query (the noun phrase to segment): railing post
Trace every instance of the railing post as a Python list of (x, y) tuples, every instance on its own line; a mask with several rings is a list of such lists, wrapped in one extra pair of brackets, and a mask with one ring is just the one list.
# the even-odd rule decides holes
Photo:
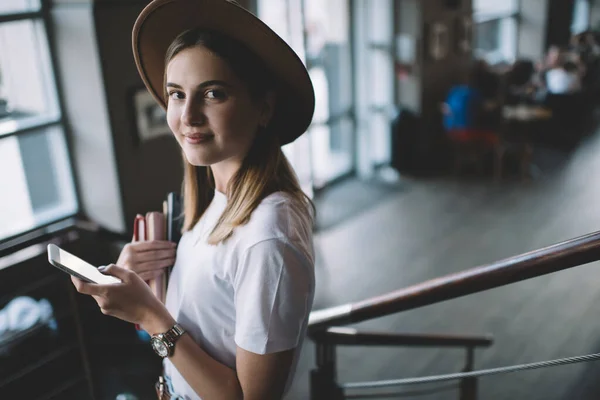
[[(470, 378), (463, 378), (460, 383), (460, 400), (477, 400), (477, 378), (474, 377)], [(468, 372), (473, 371), (474, 365), (474, 347), (467, 347), (467, 358), (465, 366), (462, 372)]]
[(310, 390), (311, 400), (344, 400), (343, 391), (337, 385), (337, 379), (335, 345), (321, 343), (318, 339), (315, 339), (316, 351), (316, 360), (317, 368), (311, 371), (310, 382)]

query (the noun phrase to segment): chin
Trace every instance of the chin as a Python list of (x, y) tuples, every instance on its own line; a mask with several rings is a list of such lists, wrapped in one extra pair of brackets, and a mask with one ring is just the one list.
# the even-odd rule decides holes
[(207, 160), (204, 159), (200, 157), (188, 157), (186, 156), (188, 162), (192, 165), (198, 167), (207, 167), (213, 164)]
[(220, 161), (212, 157), (206, 155), (196, 154), (198, 153), (188, 154), (186, 151), (186, 158), (189, 163), (194, 166), (199, 167), (206, 167), (214, 164)]

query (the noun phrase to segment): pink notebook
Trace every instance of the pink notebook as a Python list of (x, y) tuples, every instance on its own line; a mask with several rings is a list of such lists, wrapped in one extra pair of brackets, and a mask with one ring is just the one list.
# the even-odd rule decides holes
[[(134, 234), (133, 241), (136, 242), (150, 240), (166, 240), (166, 222), (165, 213), (157, 212), (148, 212), (146, 216), (140, 215), (136, 216), (134, 223)], [(166, 270), (161, 276), (147, 282), (155, 296), (162, 302), (165, 303), (168, 276)], [(136, 327), (139, 331), (140, 328), (136, 323)]]

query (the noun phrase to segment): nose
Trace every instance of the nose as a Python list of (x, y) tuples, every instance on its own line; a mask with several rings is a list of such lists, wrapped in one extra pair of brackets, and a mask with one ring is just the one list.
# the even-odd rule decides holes
[(191, 99), (186, 102), (183, 111), (181, 115), (181, 122), (188, 126), (196, 126), (204, 124), (206, 120), (206, 115), (205, 117), (203, 106), (194, 101)]

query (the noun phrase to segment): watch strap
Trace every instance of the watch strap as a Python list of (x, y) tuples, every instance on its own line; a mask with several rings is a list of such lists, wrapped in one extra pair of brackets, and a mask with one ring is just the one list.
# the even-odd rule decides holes
[(169, 342), (173, 344), (186, 332), (182, 326), (177, 323), (173, 326), (173, 327), (163, 334), (165, 339)]

